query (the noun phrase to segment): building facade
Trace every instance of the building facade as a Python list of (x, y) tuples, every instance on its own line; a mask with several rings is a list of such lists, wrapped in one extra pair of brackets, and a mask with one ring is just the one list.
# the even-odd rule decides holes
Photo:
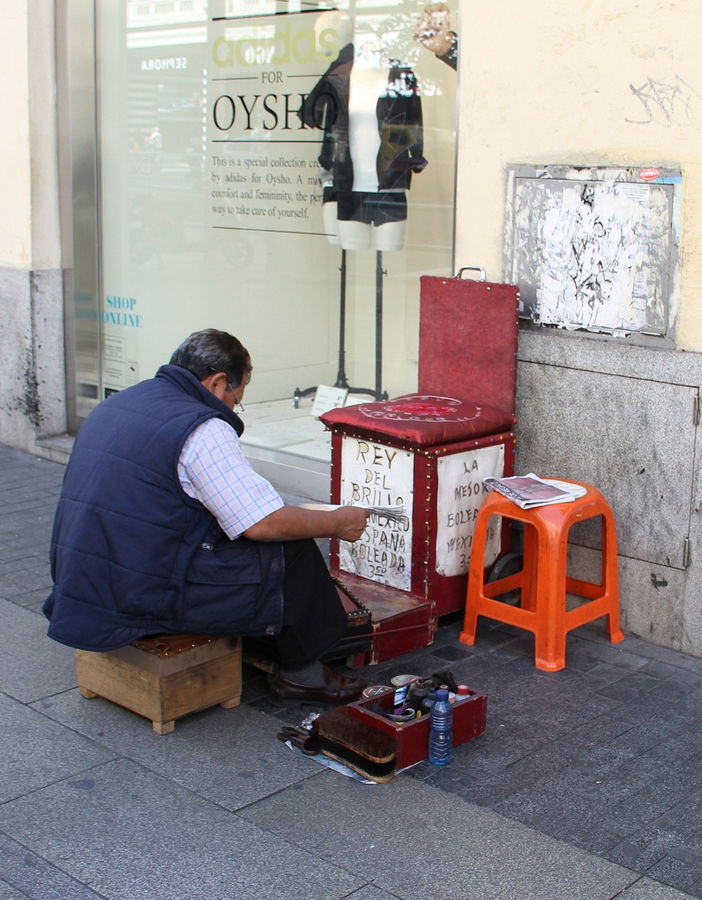
[[(702, 156), (702, 65), (695, 44), (702, 16), (696, 5), (661, 0), (511, 4), (507, 15), (461, 0), (442, 9), (459, 41), (456, 69), (415, 37), (426, 3), (348, 5), (355, 44), (377, 50), (377, 38), (391, 34), (392, 49), (405, 58), (402, 95), (420, 85), (424, 168), (413, 169), (403, 243), (349, 250), (347, 362), (352, 383), (373, 380), (373, 321), (378, 301), (377, 253), (381, 252), (386, 347), (381, 388), (394, 396), (415, 388), (418, 274), (449, 274), (463, 266), (482, 266), (491, 280), (518, 282), (524, 307), (518, 354), (517, 469), (596, 483), (613, 505), (618, 528), (623, 629), (653, 642), (702, 656), (702, 579), (698, 426), (702, 360)], [(288, 17), (285, 32), (270, 31), (277, 3), (97, 3), (81, 0), (7, 0), (0, 42), (6, 139), (1, 147), (0, 286), (5, 327), (0, 333), (0, 441), (54, 459), (92, 402), (149, 373), (182, 335), (212, 316), (257, 347), (256, 401), (284, 396), (289, 388), (334, 378), (340, 243), (324, 223), (317, 162), (325, 129), (300, 131), (292, 96), (309, 92), (343, 45), (338, 23), (314, 30), (323, 9)], [(572, 552), (572, 565), (588, 571), (597, 565), (596, 536), (584, 530)], [(283, 129), (287, 143), (273, 148), (269, 139)], [(81, 129), (94, 136), (93, 143), (75, 143)], [(252, 219), (270, 216), (268, 233)], [(264, 191), (252, 176), (271, 180)]]

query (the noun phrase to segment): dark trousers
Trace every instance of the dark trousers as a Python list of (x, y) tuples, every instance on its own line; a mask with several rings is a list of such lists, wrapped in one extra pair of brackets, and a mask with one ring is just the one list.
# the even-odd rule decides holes
[(284, 606), (283, 629), (274, 639), (275, 646), (281, 667), (287, 669), (299, 668), (317, 659), (345, 635), (347, 624), (347, 617), (323, 557), (315, 541), (311, 539), (284, 542), (285, 576), (283, 588)]

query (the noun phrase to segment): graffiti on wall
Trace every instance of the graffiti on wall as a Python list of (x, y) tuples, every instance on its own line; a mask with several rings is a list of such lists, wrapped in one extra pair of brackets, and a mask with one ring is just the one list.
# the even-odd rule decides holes
[[(670, 271), (674, 247), (673, 214), (674, 179), (652, 169), (633, 176), (624, 169), (608, 173), (591, 169), (560, 171), (535, 171), (528, 177), (514, 177), (508, 229), (508, 279), (520, 285), (521, 314), (540, 324), (549, 324), (571, 329), (611, 332), (665, 334), (668, 322)], [(653, 182), (645, 182), (644, 177), (653, 177)]]
[(640, 84), (630, 83), (629, 87), (633, 95), (640, 104), (637, 117), (626, 117), (626, 122), (633, 124), (657, 124), (665, 127), (680, 126), (699, 128), (699, 118), (702, 107), (702, 95), (677, 74), (666, 80), (660, 80), (649, 77)]

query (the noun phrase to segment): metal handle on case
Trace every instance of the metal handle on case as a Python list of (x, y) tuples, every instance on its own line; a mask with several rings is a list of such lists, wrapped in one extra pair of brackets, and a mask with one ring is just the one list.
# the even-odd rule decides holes
[(460, 267), (455, 277), (460, 279), (462, 277), (462, 273), (467, 270), (472, 271), (476, 271), (480, 273), (480, 277), (478, 280), (482, 281), (486, 281), (486, 272), (484, 268), (479, 266), (464, 266)]

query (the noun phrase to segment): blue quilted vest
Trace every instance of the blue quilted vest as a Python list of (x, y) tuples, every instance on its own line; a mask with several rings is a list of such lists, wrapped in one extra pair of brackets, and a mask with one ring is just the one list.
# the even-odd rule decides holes
[(259, 635), (277, 633), (282, 626), (283, 545), (227, 538), (212, 515), (198, 501), (185, 495), (177, 476), (177, 463), (185, 439), (199, 423), (216, 416), (226, 420), (239, 434), (244, 430), (241, 420), (184, 368), (163, 365), (155, 377), (113, 395), (92, 411), (79, 430), (66, 472), (55, 518), (51, 544), (51, 567), (54, 589), (42, 608), (50, 620), (49, 635), (59, 642), (84, 650), (105, 651), (124, 646), (147, 634), (195, 632), (209, 634)]

